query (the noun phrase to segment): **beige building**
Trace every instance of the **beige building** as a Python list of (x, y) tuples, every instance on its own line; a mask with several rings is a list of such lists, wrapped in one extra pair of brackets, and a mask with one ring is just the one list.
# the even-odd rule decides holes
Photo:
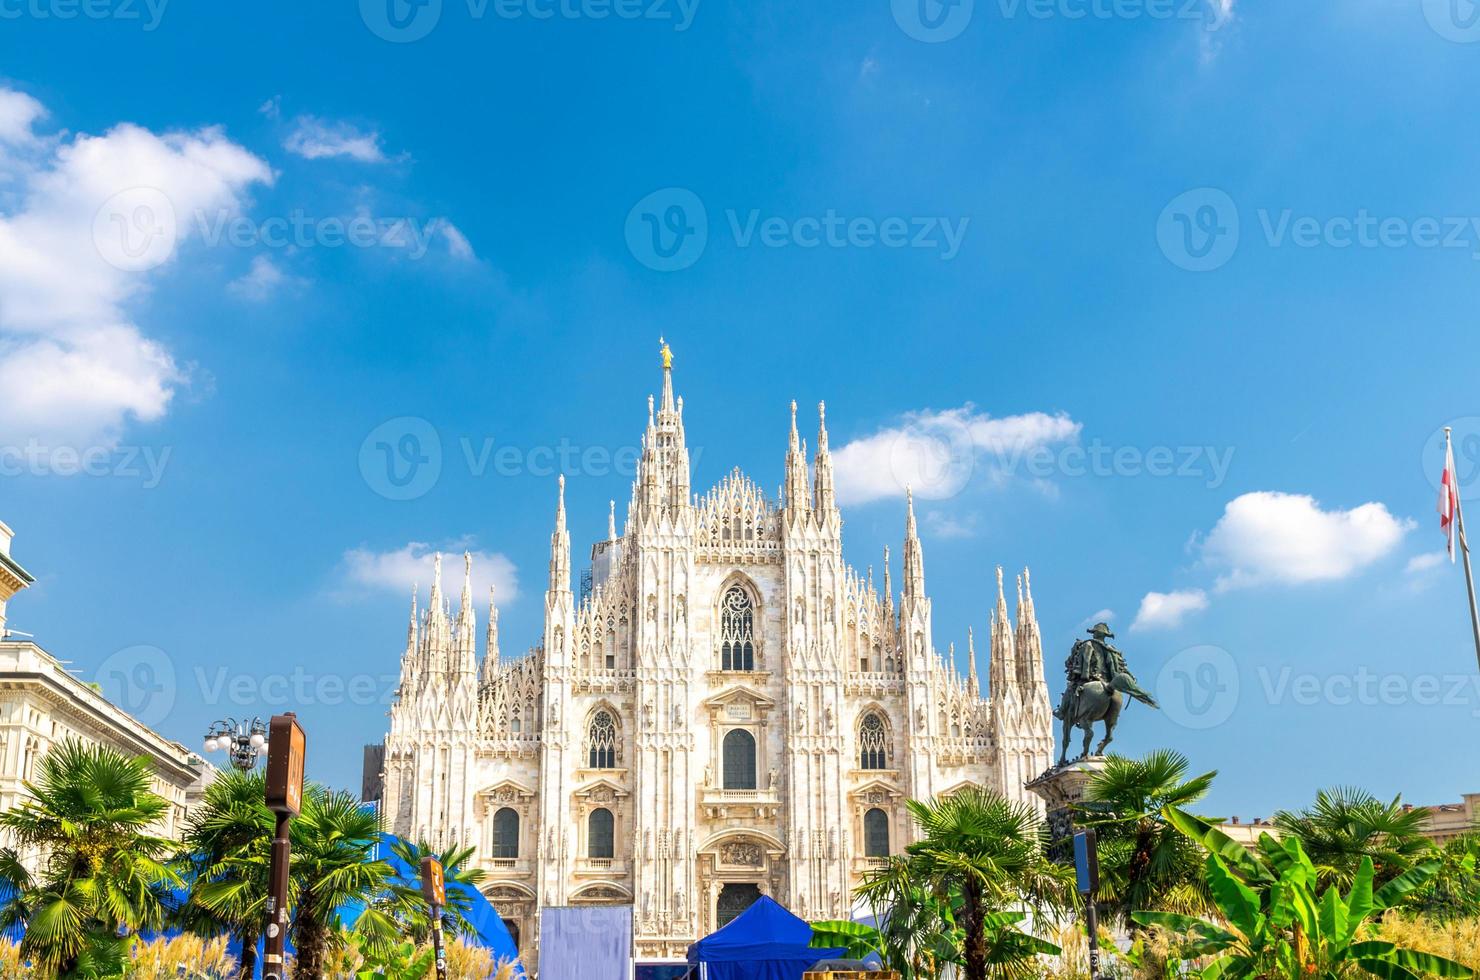
[(12, 531), (0, 523), (0, 810), (11, 808), (28, 796), (24, 782), (35, 775), (37, 762), (51, 747), (69, 738), (108, 746), (129, 755), (149, 757), (155, 769), (154, 790), (172, 804), (158, 833), (178, 838), (190, 809), (215, 771), (193, 752), (155, 732), (104, 698), (97, 689), (79, 679), (52, 655), (33, 642), (3, 632), (5, 602), (34, 580), (10, 555)]
[(978, 785), (1042, 806), (1023, 786), (1052, 763), (1051, 711), (1030, 584), (1024, 572), (1011, 613), (999, 570), (982, 565), (982, 607), (993, 610), (986, 660), (991, 699), (984, 697), (970, 635), (966, 675), (934, 643), (924, 559), (912, 504), (903, 507), (903, 587), (896, 593), (885, 552), (881, 587), (846, 564), (825, 419), (819, 416), (815, 456), (809, 460), (792, 411), (782, 489), (774, 498), (736, 469), (703, 495), (692, 494), (682, 406), (665, 363), (660, 397), (648, 401), (641, 459), (620, 536), (614, 506), (605, 539), (592, 546), (590, 574), (575, 587), (563, 481), (555, 511), (541, 642), (524, 657), (503, 662), (491, 601), (482, 666), (467, 566), (457, 610), (443, 591), (440, 561), (426, 610), (412, 608), (399, 688), (383, 750), (367, 754), (383, 784), (382, 809), (393, 832), (410, 839), (476, 846), (491, 901), (529, 945), (541, 905), (632, 905), (638, 958), (671, 961), (764, 893), (806, 918), (847, 917), (862, 872), (910, 842), (913, 828), (904, 803)]
[(1460, 802), (1454, 803), (1423, 806), (1418, 808), (1425, 811), (1428, 817), (1424, 830), (1425, 834), (1441, 846), (1449, 843), (1464, 834), (1480, 831), (1480, 793), (1466, 793)]

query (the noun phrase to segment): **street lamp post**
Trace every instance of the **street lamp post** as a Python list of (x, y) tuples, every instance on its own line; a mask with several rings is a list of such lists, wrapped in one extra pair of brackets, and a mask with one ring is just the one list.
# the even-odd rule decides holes
[(208, 753), (224, 750), (228, 752), (230, 762), (237, 770), (250, 771), (255, 768), (258, 757), (266, 754), (268, 750), (268, 725), (259, 718), (255, 717), (248, 720), (239, 721), (231, 717), (211, 723), (205, 736), (204, 749)]

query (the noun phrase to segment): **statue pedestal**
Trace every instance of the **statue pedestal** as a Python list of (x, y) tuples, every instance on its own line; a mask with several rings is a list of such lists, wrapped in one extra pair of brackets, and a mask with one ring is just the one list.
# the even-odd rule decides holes
[(1074, 830), (1072, 807), (1083, 800), (1086, 787), (1094, 777), (1105, 768), (1104, 756), (1093, 756), (1053, 768), (1026, 784), (1027, 788), (1045, 800), (1052, 852), (1056, 855), (1070, 847), (1065, 843), (1073, 838)]

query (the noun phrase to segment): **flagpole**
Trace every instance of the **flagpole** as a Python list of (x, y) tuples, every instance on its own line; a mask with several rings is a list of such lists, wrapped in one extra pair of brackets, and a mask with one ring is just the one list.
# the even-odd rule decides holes
[[(1473, 635), (1476, 647), (1477, 665), (1480, 665), (1480, 612), (1477, 612), (1476, 597), (1470, 558), (1470, 552), (1466, 536), (1460, 492), (1457, 483), (1451, 490), (1453, 494), (1459, 542), (1463, 558)], [(1446, 444), (1446, 461), (1452, 457), (1452, 448), (1450, 444), (1450, 427), (1445, 426)]]

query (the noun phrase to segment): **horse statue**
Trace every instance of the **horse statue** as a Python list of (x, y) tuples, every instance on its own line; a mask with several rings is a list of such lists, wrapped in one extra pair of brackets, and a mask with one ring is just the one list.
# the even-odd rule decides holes
[(1114, 636), (1106, 623), (1098, 623), (1088, 631), (1092, 638), (1076, 642), (1066, 663), (1068, 684), (1060, 704), (1053, 714), (1062, 721), (1062, 752), (1057, 765), (1062, 766), (1068, 763), (1070, 730), (1078, 726), (1084, 733), (1082, 749), (1076, 760), (1089, 757), (1095, 722), (1104, 722), (1105, 735), (1093, 752), (1098, 757), (1111, 741), (1127, 695), (1153, 708), (1159, 707), (1156, 700), (1141, 688), (1127, 666), (1123, 654), (1105, 640)]

